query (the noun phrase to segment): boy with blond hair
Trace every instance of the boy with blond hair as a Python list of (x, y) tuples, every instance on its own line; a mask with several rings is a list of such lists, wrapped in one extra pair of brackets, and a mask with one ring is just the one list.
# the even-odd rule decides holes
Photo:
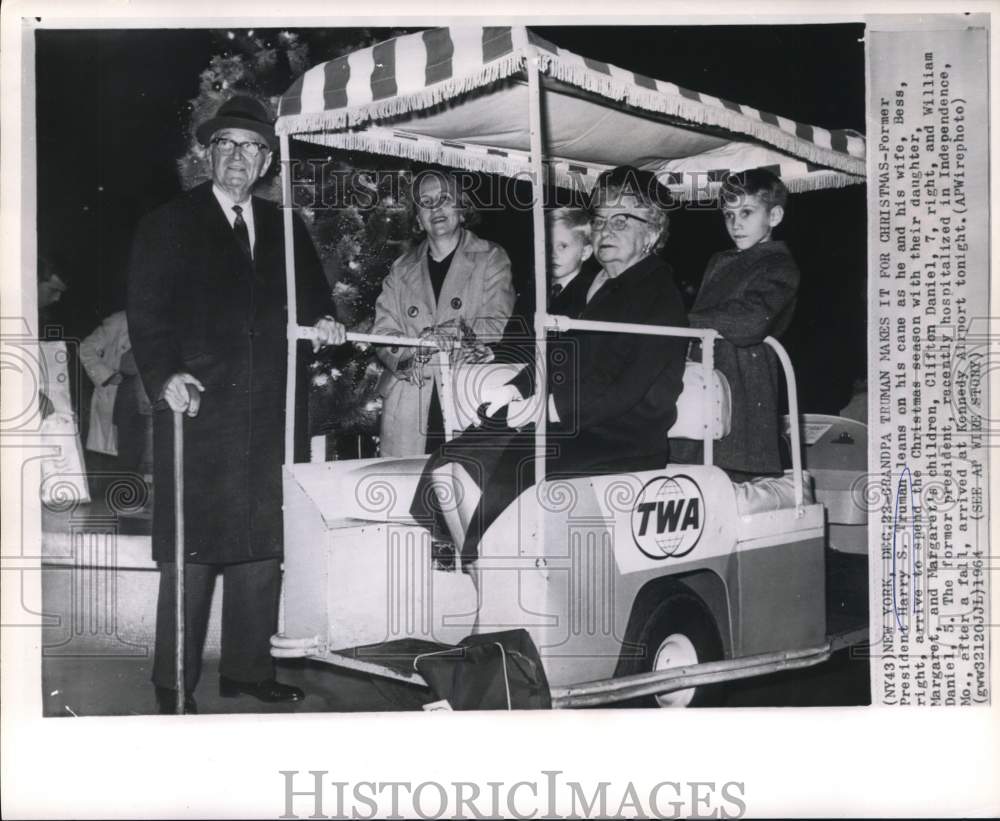
[(576, 316), (586, 303), (587, 292), (594, 276), (580, 273), (583, 266), (593, 253), (589, 215), (585, 210), (576, 208), (558, 208), (546, 213), (549, 245), (549, 313)]

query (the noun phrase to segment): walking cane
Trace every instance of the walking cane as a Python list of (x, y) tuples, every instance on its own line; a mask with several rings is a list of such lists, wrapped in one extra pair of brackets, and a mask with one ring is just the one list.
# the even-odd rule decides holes
[(184, 411), (173, 411), (174, 445), (174, 490), (175, 524), (175, 662), (176, 714), (183, 715), (186, 693), (184, 671), (185, 650), (184, 599), (184, 573), (185, 567), (184, 542), (184, 520), (183, 429)]

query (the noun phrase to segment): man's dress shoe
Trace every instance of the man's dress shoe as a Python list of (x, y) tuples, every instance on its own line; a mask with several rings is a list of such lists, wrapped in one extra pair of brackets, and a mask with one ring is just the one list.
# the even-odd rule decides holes
[(296, 702), (302, 700), (305, 696), (304, 692), (299, 688), (281, 683), (274, 679), (270, 679), (257, 682), (246, 682), (236, 680), (220, 675), (219, 680), (219, 696), (229, 698), (236, 697), (242, 694), (250, 695), (264, 702), (274, 703), (279, 702)]
[[(176, 713), (176, 703), (177, 691), (171, 688), (155, 686), (155, 692), (158, 709), (159, 714), (167, 715)], [(197, 705), (192, 692), (190, 690), (185, 692), (184, 705), (184, 714), (198, 714)]]

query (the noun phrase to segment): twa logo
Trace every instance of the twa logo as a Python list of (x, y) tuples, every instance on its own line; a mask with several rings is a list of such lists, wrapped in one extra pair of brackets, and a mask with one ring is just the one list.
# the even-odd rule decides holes
[(632, 535), (637, 546), (648, 557), (658, 560), (685, 556), (693, 550), (701, 536), (704, 524), (704, 498), (697, 483), (685, 474), (671, 477), (657, 477), (646, 484), (639, 495), (631, 513)]

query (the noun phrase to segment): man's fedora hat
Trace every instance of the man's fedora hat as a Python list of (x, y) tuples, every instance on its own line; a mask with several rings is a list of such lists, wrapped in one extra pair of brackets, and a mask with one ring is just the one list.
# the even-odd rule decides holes
[(262, 136), (267, 142), (272, 151), (278, 151), (278, 140), (273, 127), (273, 118), (267, 106), (262, 102), (250, 96), (236, 95), (221, 104), (215, 115), (199, 125), (196, 130), (196, 136), (203, 145), (208, 145), (216, 131), (228, 128), (235, 128), (253, 131)]

